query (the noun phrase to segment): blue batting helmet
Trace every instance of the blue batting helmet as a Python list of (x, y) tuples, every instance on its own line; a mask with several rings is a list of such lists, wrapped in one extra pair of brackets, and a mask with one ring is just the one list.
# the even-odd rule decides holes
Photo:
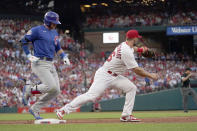
[(47, 12), (44, 16), (44, 24), (48, 26), (52, 23), (57, 24), (61, 24), (59, 20), (59, 15), (57, 13), (51, 11)]

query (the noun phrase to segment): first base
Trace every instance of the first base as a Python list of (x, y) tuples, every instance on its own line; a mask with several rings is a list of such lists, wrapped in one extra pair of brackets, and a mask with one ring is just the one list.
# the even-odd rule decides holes
[(36, 120), (35, 119), (34, 124), (65, 124), (66, 122), (66, 120), (50, 119), (42, 119), (38, 120)]

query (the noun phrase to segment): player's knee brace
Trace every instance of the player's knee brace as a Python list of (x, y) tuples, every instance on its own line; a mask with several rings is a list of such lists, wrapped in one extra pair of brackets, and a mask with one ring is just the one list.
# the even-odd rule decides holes
[(37, 94), (41, 94), (41, 91), (38, 90), (38, 85), (35, 85), (35, 86), (31, 88), (31, 94), (34, 94), (32, 95)]

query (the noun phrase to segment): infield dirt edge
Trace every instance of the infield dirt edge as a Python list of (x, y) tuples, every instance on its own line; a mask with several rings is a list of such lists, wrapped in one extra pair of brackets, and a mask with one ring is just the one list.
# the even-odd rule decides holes
[[(141, 120), (143, 121), (139, 122), (130, 122), (131, 123), (140, 123), (138, 124), (143, 123), (184, 123), (197, 122), (197, 116), (191, 116), (189, 117), (174, 117), (158, 118), (145, 118)], [(121, 121), (117, 118), (118, 119), (112, 118), (114, 119), (110, 118), (94, 119), (96, 118), (92, 119), (68, 119), (66, 124), (84, 124), (82, 123), (91, 124), (107, 123), (111, 124), (109, 123), (125, 123), (125, 122), (119, 122)], [(0, 124), (34, 124), (34, 120), (8, 120), (4, 121), (0, 120)], [(128, 123), (127, 121), (126, 124), (127, 123)]]

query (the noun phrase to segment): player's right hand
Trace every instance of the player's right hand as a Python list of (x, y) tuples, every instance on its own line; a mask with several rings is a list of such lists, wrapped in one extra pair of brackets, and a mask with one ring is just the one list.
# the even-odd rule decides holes
[(189, 76), (190, 77), (194, 76), (194, 74), (192, 73), (190, 73)]
[(154, 80), (158, 80), (159, 77), (158, 74), (154, 73), (151, 73), (151, 78)]
[(69, 67), (70, 64), (70, 61), (66, 55), (63, 59), (65, 65), (66, 63)]
[(29, 61), (33, 62), (37, 62), (39, 59), (39, 58), (30, 54), (28, 54), (27, 57)]

